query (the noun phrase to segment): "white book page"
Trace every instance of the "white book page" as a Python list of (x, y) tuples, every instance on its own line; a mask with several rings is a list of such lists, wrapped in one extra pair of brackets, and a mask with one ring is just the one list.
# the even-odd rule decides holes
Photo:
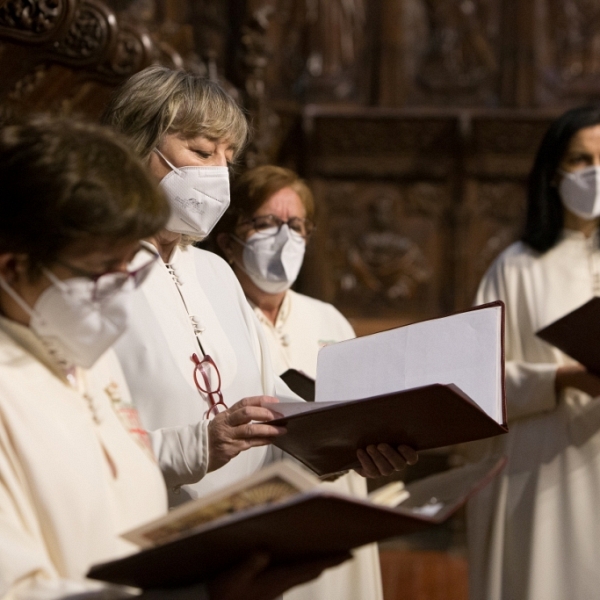
[(503, 422), (502, 399), (502, 371), (501, 306), (491, 306), (403, 327), (327, 346), (319, 351), (316, 384), (316, 402), (343, 401), (370, 397), (433, 384), (455, 384), (497, 422)]

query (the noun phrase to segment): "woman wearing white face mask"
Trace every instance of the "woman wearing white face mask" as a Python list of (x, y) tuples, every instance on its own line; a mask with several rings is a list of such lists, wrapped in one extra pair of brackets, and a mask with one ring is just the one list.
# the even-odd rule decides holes
[[(290, 290), (300, 271), (306, 246), (314, 227), (314, 199), (308, 186), (292, 170), (268, 165), (249, 170), (236, 179), (232, 192), (232, 204), (228, 212), (215, 228), (214, 234), (220, 250), (230, 263), (263, 328), (276, 372), (281, 374), (291, 368), (304, 372), (312, 378), (316, 377), (317, 353), (322, 346), (353, 338), (354, 332), (349, 322), (331, 305)], [(285, 600), (379, 600), (383, 598), (377, 545), (370, 545), (355, 551), (353, 560), (325, 573), (317, 580), (284, 594)], [(367, 492), (365, 481), (354, 472), (322, 485), (337, 491), (365, 497)]]
[(149, 591), (141, 595), (85, 578), (91, 565), (134, 552), (137, 548), (120, 537), (123, 532), (163, 515), (167, 509), (166, 489), (146, 436), (137, 419), (119, 363), (109, 347), (127, 325), (130, 294), (148, 275), (158, 256), (140, 244), (142, 238), (155, 234), (167, 222), (168, 206), (129, 149), (106, 130), (62, 120), (32, 123), (0, 129), (0, 366), (0, 596), (7, 600), (43, 600), (130, 597), (169, 600), (267, 600), (289, 587), (312, 578), (342, 557), (281, 568), (268, 568), (268, 557), (259, 556), (202, 584), (181, 589)]
[[(104, 121), (126, 135), (164, 191), (173, 211), (166, 228), (150, 240), (162, 257), (143, 289), (135, 297), (132, 325), (115, 346), (143, 422), (151, 432), (152, 441), (168, 485), (172, 505), (211, 491), (250, 474), (282, 454), (269, 444), (282, 430), (262, 423), (278, 413), (259, 406), (260, 402), (277, 402), (273, 396), (288, 397), (293, 394), (274, 373), (259, 326), (238, 283), (225, 262), (213, 254), (190, 246), (190, 239), (200, 239), (209, 233), (229, 203), (227, 166), (241, 149), (247, 136), (247, 123), (237, 104), (216, 84), (191, 74), (155, 66), (136, 74), (120, 89), (105, 112)], [(394, 469), (406, 466), (405, 457), (386, 446), (387, 458), (375, 449), (376, 458)], [(369, 462), (366, 474), (378, 475), (381, 471)]]
[(527, 223), (521, 240), (503, 252), (484, 277), (477, 295), (476, 304), (501, 299), (506, 303), (506, 374), (509, 433), (501, 438), (474, 445), (469, 451), (475, 456), (498, 452), (508, 455), (508, 467), (480, 496), (469, 503), (468, 511), (471, 599), (476, 600), (539, 600), (587, 600), (596, 596), (600, 585), (600, 525), (597, 508), (600, 484), (600, 379), (554, 347), (536, 337), (535, 332), (600, 294), (600, 242), (598, 232), (600, 213), (600, 106), (573, 109), (553, 122), (540, 146), (529, 181)]

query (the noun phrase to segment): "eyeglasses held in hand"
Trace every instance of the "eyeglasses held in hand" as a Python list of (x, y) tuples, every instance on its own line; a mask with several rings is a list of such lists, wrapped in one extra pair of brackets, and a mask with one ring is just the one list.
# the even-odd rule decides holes
[(221, 379), (219, 371), (216, 364), (210, 356), (206, 354), (202, 360), (194, 353), (191, 358), (194, 363), (194, 371), (193, 375), (195, 384), (198, 390), (207, 396), (210, 406), (208, 410), (204, 413), (204, 418), (207, 419), (227, 409), (221, 390)]
[(253, 229), (258, 232), (271, 233), (275, 235), (280, 232), (282, 225), (287, 225), (291, 231), (301, 236), (306, 239), (310, 237), (315, 228), (314, 223), (309, 219), (297, 217), (293, 217), (285, 221), (275, 215), (270, 214), (257, 216), (244, 222), (240, 225), (251, 224)]

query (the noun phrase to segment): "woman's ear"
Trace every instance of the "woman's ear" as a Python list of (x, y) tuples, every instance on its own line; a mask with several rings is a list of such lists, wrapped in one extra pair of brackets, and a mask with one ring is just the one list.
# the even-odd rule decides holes
[(10, 284), (18, 282), (27, 276), (28, 261), (27, 256), (23, 254), (5, 253), (0, 254), (0, 275)]
[(228, 233), (221, 232), (217, 235), (216, 240), (217, 245), (225, 256), (228, 262), (232, 264), (234, 259), (233, 246), (233, 241)]

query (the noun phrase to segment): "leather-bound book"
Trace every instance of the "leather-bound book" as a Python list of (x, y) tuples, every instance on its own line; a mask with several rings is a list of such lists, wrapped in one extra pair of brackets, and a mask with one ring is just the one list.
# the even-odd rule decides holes
[(537, 336), (556, 347), (582, 364), (591, 372), (600, 376), (600, 297), (595, 297), (586, 303), (559, 319), (537, 332)]
[(275, 444), (321, 476), (359, 467), (355, 451), (370, 444), (387, 443), (395, 446), (406, 444), (417, 450), (432, 449), (507, 433), (504, 381), (504, 305), (499, 301), (445, 317), (421, 322), (324, 347), (319, 351), (314, 402), (282, 402), (275, 409), (284, 415), (270, 423), (286, 427), (288, 432), (274, 439)]
[(477, 464), (451, 470), (407, 485), (408, 497), (399, 506), (380, 506), (367, 499), (328, 491), (318, 486), (319, 480), (295, 464), (281, 461), (237, 483), (206, 498), (200, 498), (174, 509), (164, 517), (123, 536), (141, 545), (144, 549), (125, 558), (93, 566), (87, 577), (146, 589), (165, 589), (198, 583), (226, 568), (236, 565), (257, 551), (269, 553), (272, 564), (287, 564), (304, 559), (337, 554), (366, 544), (417, 531), (443, 522), (498, 473), (504, 467), (505, 459), (496, 457)]

